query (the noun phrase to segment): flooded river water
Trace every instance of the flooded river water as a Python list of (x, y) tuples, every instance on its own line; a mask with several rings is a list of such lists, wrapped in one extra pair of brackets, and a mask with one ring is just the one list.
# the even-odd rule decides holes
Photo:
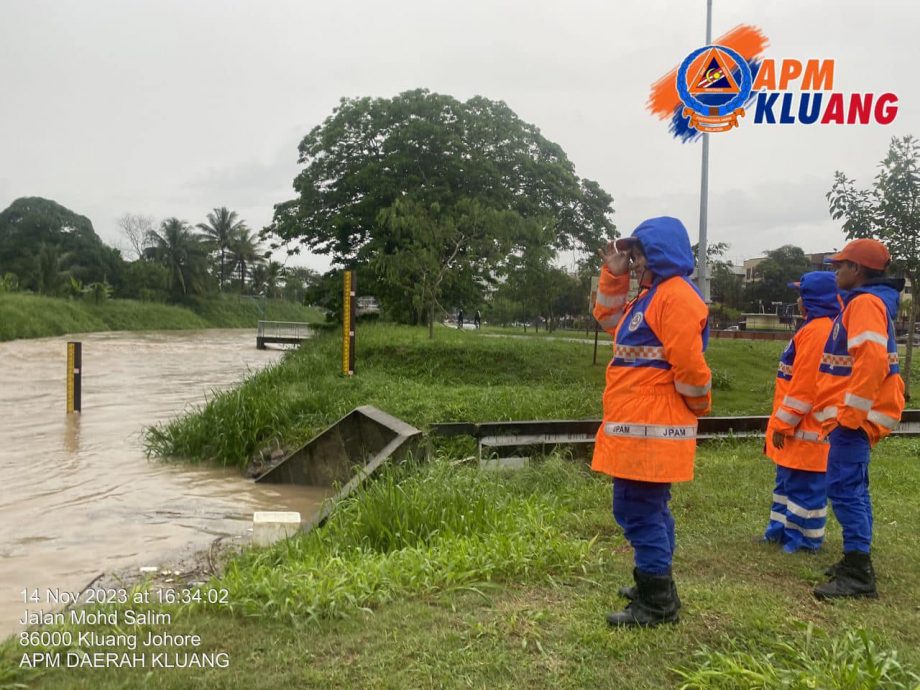
[[(17, 622), (24, 609), (20, 590), (28, 588), (57, 588), (77, 591), (101, 573), (158, 564), (183, 549), (207, 547), (218, 535), (235, 536), (245, 533), (255, 510), (297, 510), (306, 519), (325, 495), (299, 487), (257, 485), (232, 471), (147, 460), (141, 439), (144, 427), (173, 417), (206, 399), (211, 390), (226, 388), (280, 357), (280, 351), (256, 350), (254, 330), (209, 330), (192, 332), (102, 333), (0, 343), (0, 639), (20, 628)], [(65, 414), (66, 340), (83, 341), (82, 414)]]

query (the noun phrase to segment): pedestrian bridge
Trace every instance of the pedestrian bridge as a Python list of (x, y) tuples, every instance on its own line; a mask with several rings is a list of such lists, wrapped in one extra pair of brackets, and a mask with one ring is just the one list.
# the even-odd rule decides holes
[(304, 340), (312, 336), (313, 331), (311, 324), (300, 322), (266, 321), (259, 320), (258, 324), (257, 339), (257, 349), (266, 349), (266, 344), (291, 344), (298, 345)]

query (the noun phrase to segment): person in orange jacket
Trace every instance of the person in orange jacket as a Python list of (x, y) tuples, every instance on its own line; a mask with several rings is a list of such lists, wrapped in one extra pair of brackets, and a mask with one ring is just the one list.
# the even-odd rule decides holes
[(821, 422), (830, 444), (827, 469), (827, 494), (843, 533), (843, 558), (828, 569), (829, 581), (816, 587), (813, 594), (820, 599), (877, 596), (876, 579), (870, 555), (873, 519), (868, 472), (870, 449), (897, 426), (904, 407), (904, 387), (900, 372), (893, 320), (897, 313), (904, 280), (887, 278), (885, 272), (891, 260), (886, 245), (871, 239), (857, 239), (847, 244), (842, 251), (825, 260), (835, 265), (838, 288), (846, 293), (843, 311), (835, 320), (825, 346), (817, 378), (817, 396), (814, 417)]
[(827, 510), (826, 475), (828, 444), (821, 437), (821, 425), (812, 414), (816, 392), (816, 379), (824, 346), (841, 305), (834, 274), (829, 272), (811, 272), (803, 275), (800, 281), (789, 285), (800, 291), (799, 308), (806, 320), (784, 350), (778, 367), (772, 413), (766, 431), (765, 454), (776, 463), (776, 477), (769, 523), (764, 534), (764, 540), (782, 544), (785, 552), (792, 553), (800, 549), (815, 551), (820, 548), (824, 540)]
[[(596, 437), (591, 469), (613, 476), (613, 514), (634, 550), (634, 587), (620, 589), (620, 594), (631, 600), (624, 611), (608, 613), (607, 622), (612, 626), (648, 626), (677, 621), (680, 604), (671, 569), (675, 543), (674, 519), (668, 507), (671, 483), (692, 480), (696, 445), (697, 417), (707, 414), (711, 407), (711, 373), (703, 355), (708, 339), (708, 308), (688, 276), (694, 271), (694, 260), (685, 226), (676, 218), (658, 217), (639, 224), (630, 237), (611, 242), (599, 253), (604, 258), (593, 316), (614, 338), (613, 357), (607, 370), (603, 404), (603, 420)], [(641, 287), (636, 299), (627, 302), (630, 266)]]

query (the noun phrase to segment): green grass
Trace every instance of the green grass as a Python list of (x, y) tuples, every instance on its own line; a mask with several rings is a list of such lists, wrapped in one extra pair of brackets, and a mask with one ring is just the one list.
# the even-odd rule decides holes
[[(147, 443), (152, 454), (210, 461), (243, 467), (258, 449), (275, 444), (294, 446), (361, 404), (372, 404), (420, 428), (435, 422), (599, 418), (609, 344), (598, 356), (599, 365), (592, 365), (592, 349), (580, 343), (532, 339), (500, 338), (449, 329), (438, 330), (434, 340), (429, 340), (425, 329), (378, 325), (358, 328), (356, 376), (347, 380), (340, 375), (340, 336), (329, 332), (286, 356), (280, 363), (254, 375), (237, 389), (215, 395), (204, 407), (147, 432)], [(714, 373), (714, 414), (769, 414), (775, 368), (783, 344), (777, 342), (713, 341), (707, 356)]]
[[(467, 688), (800, 688), (920, 688), (920, 579), (917, 575), (920, 511), (920, 439), (888, 439), (873, 451), (871, 475), (875, 523), (874, 561), (879, 578), (880, 599), (821, 604), (810, 593), (842, 548), (839, 525), (830, 517), (826, 547), (820, 555), (788, 554), (756, 540), (768, 522), (774, 466), (761, 455), (759, 440), (704, 443), (697, 453), (696, 480), (673, 488), (678, 543), (674, 571), (684, 605), (681, 624), (648, 630), (610, 631), (602, 616), (622, 603), (615, 590), (629, 581), (633, 554), (610, 514), (610, 480), (590, 472), (582, 463), (553, 457), (517, 474), (481, 472), (461, 461), (471, 449), (462, 442), (441, 443), (433, 463), (392, 468), (339, 505), (325, 528), (271, 548), (242, 554), (209, 586), (229, 589), (229, 605), (180, 607), (168, 632), (201, 634), (203, 651), (226, 651), (231, 657), (231, 669), (153, 671), (97, 670), (26, 671), (18, 667), (23, 650), (13, 638), (0, 647), (0, 685), (18, 683), (45, 687), (272, 688), (282, 687)], [(339, 339), (334, 333), (319, 337), (233, 391), (217, 396), (201, 411), (150, 433), (155, 450), (235, 464), (269, 440), (302, 439), (357, 405), (372, 403), (421, 427), (432, 421), (599, 416), (605, 366), (591, 366), (591, 349), (577, 343), (484, 337), (472, 332), (440, 331), (432, 343), (424, 330), (379, 326), (359, 328), (357, 375), (349, 380), (339, 376)], [(707, 356), (715, 375), (715, 413), (769, 411), (779, 342), (715, 341)]]
[(920, 685), (920, 676), (904, 667), (899, 661), (897, 652), (881, 648), (866, 630), (847, 630), (844, 635), (833, 637), (808, 623), (803, 634), (780, 636), (774, 640), (756, 645), (741, 641), (724, 650), (705, 647), (694, 654), (694, 662), (684, 669), (675, 670), (682, 679), (681, 690), (698, 690), (715, 689), (734, 690), (739, 687), (786, 688), (877, 688), (910, 690)]
[(212, 298), (193, 303), (191, 307), (186, 307), (130, 300), (108, 300), (99, 304), (84, 300), (72, 300), (17, 293), (0, 294), (0, 341), (87, 332), (118, 330), (163, 330), (255, 327), (259, 319), (323, 323), (323, 316), (319, 309), (286, 302), (267, 301), (233, 297)]
[(615, 589), (629, 580), (632, 554), (610, 514), (610, 482), (575, 463), (552, 459), (519, 474), (480, 473), (442, 458), (431, 465), (394, 470), (347, 502), (324, 529), (267, 550), (243, 555), (215, 585), (230, 588), (230, 606), (183, 608), (169, 632), (196, 632), (203, 637), (202, 651), (228, 651), (232, 668), (197, 671), (66, 670), (43, 673), (17, 669), (22, 649), (10, 639), (0, 652), (0, 678), (9, 683), (39, 681), (42, 687), (118, 688), (139, 685), (164, 688), (281, 687), (463, 688), (468, 687), (639, 688), (916, 688), (920, 657), (920, 587), (917, 566), (920, 472), (916, 462), (920, 441), (896, 438), (882, 443), (873, 454), (872, 483), (876, 521), (874, 558), (879, 578), (880, 599), (831, 603), (816, 602), (809, 591), (841, 549), (840, 529), (832, 518), (823, 555), (787, 555), (772, 546), (753, 542), (766, 526), (774, 471), (755, 442), (710, 443), (698, 450), (696, 481), (673, 488), (678, 544), (674, 570), (684, 607), (680, 625), (647, 630), (609, 630), (602, 616), (622, 604)]

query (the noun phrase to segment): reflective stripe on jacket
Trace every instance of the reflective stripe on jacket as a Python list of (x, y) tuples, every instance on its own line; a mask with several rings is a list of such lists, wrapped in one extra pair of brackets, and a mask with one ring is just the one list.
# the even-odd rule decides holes
[(853, 429), (861, 428), (865, 431), (872, 446), (890, 433), (897, 425), (904, 407), (904, 386), (899, 371), (898, 355), (893, 323), (888, 308), (880, 297), (868, 291), (861, 290), (856, 294), (850, 296), (843, 312), (835, 321), (825, 345), (817, 379), (818, 391), (814, 415), (819, 422), (825, 435), (838, 425)]
[(617, 477), (649, 482), (676, 482), (692, 480), (696, 440), (697, 417), (708, 413), (711, 406), (711, 374), (703, 355), (708, 309), (687, 279), (681, 275), (668, 278), (643, 291), (632, 303), (626, 304), (629, 276), (613, 276), (605, 266), (602, 270), (594, 315), (600, 324), (614, 336), (614, 355), (607, 369), (603, 400), (604, 420), (597, 434), (591, 469)]
[[(777, 374), (772, 414), (767, 426), (766, 439), (766, 454), (777, 464), (788, 468), (819, 472), (826, 471), (829, 445), (821, 439), (822, 424), (814, 416), (818, 369), (822, 358), (824, 347), (833, 326), (833, 320), (829, 317), (818, 317), (810, 320), (795, 334), (782, 354)], [(774, 447), (772, 437), (775, 430), (787, 436), (782, 449)]]

